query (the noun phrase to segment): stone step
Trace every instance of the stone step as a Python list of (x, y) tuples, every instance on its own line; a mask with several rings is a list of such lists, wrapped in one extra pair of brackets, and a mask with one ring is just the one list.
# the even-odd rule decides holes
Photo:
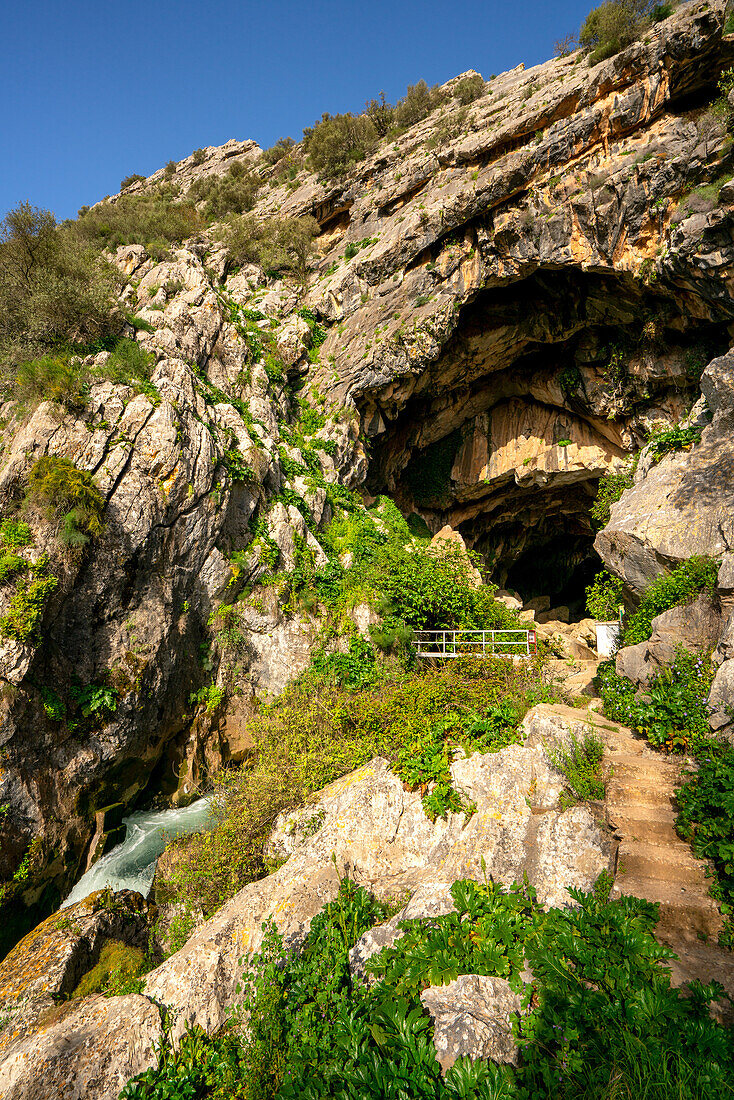
[(629, 875), (619, 875), (611, 891), (611, 898), (616, 899), (623, 895), (639, 897), (660, 904), (660, 917), (656, 932), (657, 937), (667, 942), (672, 936), (677, 942), (697, 943), (701, 935), (710, 937), (715, 943), (723, 923), (714, 899), (697, 891), (687, 891), (679, 886)]
[(611, 824), (623, 838), (640, 842), (647, 841), (654, 843), (682, 843), (675, 830), (676, 811), (672, 805), (661, 804), (648, 806), (638, 803), (615, 802), (612, 806), (608, 806), (608, 818)]
[(657, 806), (670, 806), (674, 797), (674, 788), (666, 784), (658, 783), (649, 780), (645, 783), (615, 777), (607, 783), (606, 800), (611, 809), (618, 804), (628, 805), (633, 804), (650, 807)]
[(616, 779), (639, 780), (651, 779), (659, 784), (669, 782), (674, 788), (683, 769), (683, 762), (679, 759), (673, 759), (651, 754), (615, 753), (607, 758), (612, 771), (612, 777)]
[(625, 840), (620, 844), (618, 852), (618, 873), (622, 878), (626, 875), (670, 884), (698, 888), (703, 894), (708, 892), (708, 881), (705, 876), (705, 863), (694, 858), (688, 845), (680, 841), (670, 844), (639, 843)]

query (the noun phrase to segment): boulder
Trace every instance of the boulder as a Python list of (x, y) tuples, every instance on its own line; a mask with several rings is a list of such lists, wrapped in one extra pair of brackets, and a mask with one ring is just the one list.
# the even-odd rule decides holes
[(488, 1060), (502, 1064), (518, 1064), (519, 1050), (513, 1035), (513, 1020), (519, 1020), (522, 1012), (522, 996), (511, 989), (509, 982), (502, 978), (482, 975), (466, 974), (441, 986), (430, 986), (421, 993), (421, 1001), (433, 1020), (434, 1028), (434, 1043), (438, 1059), (444, 1072), (461, 1056)]
[(623, 648), (617, 653), (615, 664), (618, 675), (626, 677), (643, 688), (647, 687), (662, 668), (672, 665), (679, 645), (694, 652), (702, 652), (712, 648), (717, 642), (721, 629), (721, 617), (717, 604), (704, 592), (693, 603), (673, 608), (655, 617), (652, 621), (652, 632), (649, 640)]
[(694, 555), (722, 556), (734, 546), (734, 357), (731, 351), (709, 363), (702, 377), (701, 387), (713, 416), (712, 422), (703, 430), (700, 442), (688, 450), (669, 453), (656, 464), (613, 505), (609, 522), (597, 536), (594, 545), (608, 570), (621, 577), (633, 592), (640, 593), (664, 570)]
[(110, 940), (119, 940), (131, 946), (147, 948), (149, 920), (155, 910), (137, 892), (123, 891), (113, 894), (109, 891), (97, 891), (83, 900), (52, 915), (21, 940), (0, 963), (0, 1058), (11, 1042), (33, 1029), (41, 1017), (55, 1007), (59, 999), (69, 995), (81, 979), (96, 963), (104, 943)]
[[(712, 711), (709, 721), (713, 729), (723, 732), (734, 725), (734, 658), (724, 661), (719, 667), (715, 675), (711, 688), (708, 701)], [(730, 739), (734, 740), (734, 736), (729, 732)]]
[(566, 623), (570, 623), (570, 611), (568, 607), (563, 605), (558, 607), (553, 608), (543, 611), (539, 611), (537, 618), (538, 623), (544, 623), (553, 621)]
[(37, 1033), (15, 1038), (6, 1049), (0, 1067), (0, 1096), (5, 1100), (116, 1100), (124, 1084), (132, 1077), (157, 1063), (156, 1045), (164, 1038), (159, 1009), (145, 997), (132, 994), (119, 997), (92, 996), (82, 1001), (60, 1006), (58, 1020)]

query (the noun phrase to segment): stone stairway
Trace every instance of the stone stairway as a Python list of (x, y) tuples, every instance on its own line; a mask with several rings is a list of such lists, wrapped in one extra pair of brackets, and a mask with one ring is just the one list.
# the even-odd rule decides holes
[(717, 979), (734, 997), (734, 953), (718, 946), (717, 938), (723, 924), (716, 903), (709, 893), (710, 880), (706, 862), (695, 858), (688, 843), (681, 839), (675, 831), (675, 794), (683, 765), (680, 758), (667, 757), (650, 749), (640, 737), (589, 712), (590, 723), (602, 734), (606, 745), (605, 764), (607, 771), (606, 809), (608, 820), (619, 842), (616, 877), (611, 896), (634, 895), (660, 904), (660, 919), (657, 930), (658, 939), (667, 944), (679, 955), (679, 961), (670, 964), (676, 984), (697, 978), (705, 982)]

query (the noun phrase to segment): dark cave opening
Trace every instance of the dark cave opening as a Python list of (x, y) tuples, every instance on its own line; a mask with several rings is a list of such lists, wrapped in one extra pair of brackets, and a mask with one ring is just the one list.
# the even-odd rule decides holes
[(573, 620), (585, 616), (585, 591), (602, 565), (593, 548), (595, 532), (590, 515), (601, 475), (616, 468), (646, 441), (650, 423), (677, 424), (699, 395), (699, 377), (706, 363), (727, 348), (726, 319), (704, 320), (684, 310), (672, 287), (648, 286), (628, 273), (539, 270), (517, 283), (486, 288), (462, 308), (456, 329), (437, 358), (422, 369), (362, 398), (362, 414), (373, 444), (367, 484), (371, 494), (388, 493), (406, 515), (419, 514), (433, 533), (449, 524), (481, 558), (485, 578), (528, 599), (546, 595), (554, 607), (567, 605)]

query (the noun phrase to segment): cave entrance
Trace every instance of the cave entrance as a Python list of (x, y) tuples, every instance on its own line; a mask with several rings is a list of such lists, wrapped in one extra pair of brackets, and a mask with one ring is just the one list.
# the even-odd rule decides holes
[(586, 616), (586, 590), (602, 567), (602, 562), (593, 548), (593, 540), (589, 538), (573, 540), (560, 536), (526, 549), (507, 571), (504, 584), (507, 589), (517, 592), (524, 602), (543, 596), (549, 597), (551, 608), (568, 607), (571, 622), (578, 621)]
[(447, 525), (459, 531), (469, 547), (479, 553), (487, 580), (516, 590), (525, 600), (547, 595), (553, 606), (565, 605), (576, 620), (585, 614), (585, 590), (602, 565), (593, 549), (595, 531), (590, 515), (600, 480), (609, 471), (619, 471), (655, 428), (679, 424), (699, 395), (700, 374), (707, 362), (728, 347), (728, 315), (706, 320), (685, 306), (675, 288), (634, 278), (630, 272), (539, 269), (521, 281), (482, 289), (460, 312), (457, 327), (436, 358), (359, 395), (360, 412), (373, 442), (367, 485), (371, 494), (389, 494), (406, 516), (416, 512), (434, 534)]

